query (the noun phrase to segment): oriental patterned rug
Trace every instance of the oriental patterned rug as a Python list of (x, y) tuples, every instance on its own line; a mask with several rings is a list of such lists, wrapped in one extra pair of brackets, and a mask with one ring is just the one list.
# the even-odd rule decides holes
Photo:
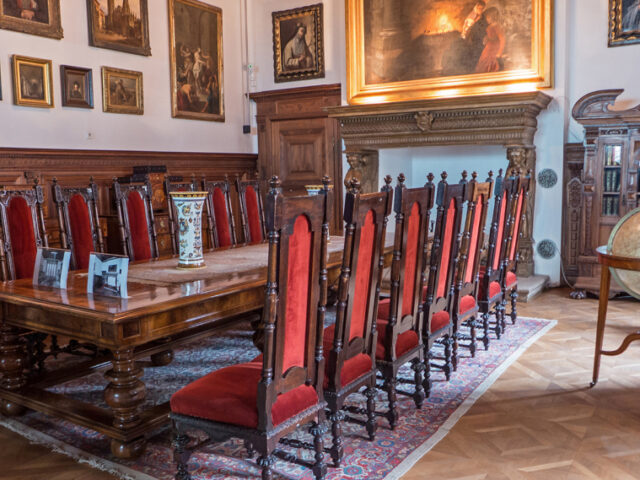
[[(344, 422), (343, 426), (345, 437), (345, 456), (342, 468), (328, 468), (327, 480), (346, 479), (390, 480), (399, 478), (439, 441), (490, 386), (526, 349), (555, 325), (555, 321), (521, 317), (515, 325), (509, 325), (501, 341), (492, 341), (489, 351), (479, 349), (474, 360), (463, 347), (457, 372), (448, 383), (439, 371), (433, 371), (434, 384), (431, 395), (421, 410), (417, 410), (411, 398), (399, 395), (399, 423), (395, 431), (388, 430), (386, 419), (379, 418), (376, 439), (371, 443), (364, 437), (364, 427)], [(111, 456), (108, 440), (101, 434), (37, 412), (31, 412), (22, 417), (9, 419), (0, 415), (0, 424), (36, 443), (41, 444), (123, 479), (150, 480), (172, 480), (175, 470), (172, 455), (170, 428), (159, 430), (149, 441), (146, 452), (136, 461), (121, 461)], [(218, 368), (250, 360), (258, 354), (251, 341), (251, 332), (248, 324), (240, 324), (213, 337), (176, 350), (175, 360), (167, 367), (145, 369), (144, 380), (147, 387), (147, 402), (154, 404), (166, 401), (180, 387)], [(194, 479), (259, 479), (260, 471), (253, 459), (247, 459), (241, 440), (231, 440), (224, 443), (213, 444), (191, 456), (190, 471)], [(106, 382), (103, 375), (98, 373), (59, 386), (52, 390), (103, 405), (102, 392)], [(276, 464), (276, 479), (313, 480), (311, 470), (278, 460)], [(386, 395), (379, 391), (376, 410), (384, 411), (386, 407)], [(407, 367), (403, 374), (412, 379), (412, 371)], [(311, 452), (296, 452), (311, 459)], [(325, 445), (330, 445), (330, 435), (326, 434)]]

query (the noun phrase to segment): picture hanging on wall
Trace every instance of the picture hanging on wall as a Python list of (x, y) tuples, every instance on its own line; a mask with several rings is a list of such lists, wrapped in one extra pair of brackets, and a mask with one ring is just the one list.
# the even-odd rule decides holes
[(141, 72), (113, 68), (111, 67), (102, 67), (103, 110), (104, 112), (141, 115), (144, 113), (143, 96), (143, 76)]
[(54, 104), (52, 86), (52, 60), (40, 59), (16, 55), (13, 55), (12, 59), (13, 71), (14, 103), (18, 105), (34, 107), (52, 108)]
[(63, 38), (63, 30), (61, 26), (60, 5), (60, 0), (0, 0), (0, 28), (25, 33), (59, 39)]
[(149, 26), (147, 0), (87, 0), (89, 36), (89, 43), (93, 46), (141, 55), (150, 56)]
[(350, 104), (378, 103), (418, 99), (511, 92), (550, 87), (552, 82), (552, 0), (462, 0), (458, 1), (426, 0), (384, 0), (346, 0), (347, 24), (347, 99)]
[(93, 99), (93, 88), (92, 69), (61, 65), (62, 105), (67, 107), (90, 108), (94, 108)]
[(224, 122), (225, 118), (224, 109), (222, 25), (222, 9), (194, 0), (169, 0), (170, 60), (172, 104), (172, 117)]
[(608, 44), (610, 47), (640, 43), (640, 0), (609, 0), (609, 33)]
[(272, 13), (274, 54), (274, 82), (281, 82), (319, 78), (325, 77), (324, 60), (323, 23), (323, 4), (318, 4), (310, 6)]

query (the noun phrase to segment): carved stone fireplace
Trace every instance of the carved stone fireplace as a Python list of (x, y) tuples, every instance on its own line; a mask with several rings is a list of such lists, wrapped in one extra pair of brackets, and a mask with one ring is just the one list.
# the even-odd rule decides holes
[[(327, 108), (330, 117), (337, 117), (341, 124), (341, 133), (350, 169), (345, 176), (345, 184), (355, 175), (361, 180), (364, 191), (377, 191), (379, 182), (379, 149), (419, 146), (476, 145), (501, 145), (505, 147), (509, 167), (535, 171), (536, 152), (533, 141), (537, 126), (537, 115), (551, 102), (551, 97), (539, 91), (531, 92), (435, 99), (370, 105), (339, 106)], [(533, 221), (535, 201), (535, 175), (532, 183), (526, 216), (519, 248), (520, 258), (517, 274), (527, 277), (533, 275)]]

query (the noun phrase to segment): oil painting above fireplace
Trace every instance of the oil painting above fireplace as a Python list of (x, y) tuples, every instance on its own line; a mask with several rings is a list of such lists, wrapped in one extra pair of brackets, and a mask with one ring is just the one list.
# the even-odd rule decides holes
[(550, 86), (551, 70), (550, 54), (551, 38), (551, 0), (416, 0), (409, 2), (398, 0), (348, 0), (348, 61), (349, 99), (351, 103), (363, 103), (498, 92)]

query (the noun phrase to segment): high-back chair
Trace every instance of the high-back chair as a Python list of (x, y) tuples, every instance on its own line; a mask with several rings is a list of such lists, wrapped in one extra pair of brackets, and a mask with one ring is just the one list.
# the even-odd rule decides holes
[(32, 189), (22, 185), (16, 186), (0, 186), (0, 218), (2, 229), (2, 233), (0, 237), (0, 265), (2, 281), (31, 278), (33, 274), (38, 247), (48, 247), (48, 241), (46, 233), (42, 208), (44, 197), (42, 188), (36, 181)]
[(230, 184), (226, 175), (224, 181), (207, 181), (203, 176), (202, 181), (202, 190), (207, 192), (206, 208), (207, 216), (207, 229), (210, 247), (215, 248), (231, 246), (237, 244), (237, 240), (230, 193)]
[(377, 327), (378, 339), (376, 349), (376, 364), (384, 379), (384, 388), (388, 394), (389, 408), (386, 415), (392, 430), (397, 425), (397, 375), (400, 367), (410, 361), (414, 372), (415, 393), (411, 394), (417, 407), (421, 408), (425, 398), (423, 350), (421, 332), (421, 294), (423, 286), (428, 224), (434, 196), (434, 186), (432, 182), (427, 183), (424, 187), (409, 189), (404, 185), (405, 176), (400, 173), (394, 196), (395, 227), (394, 250), (391, 268), (391, 283), (390, 298), (380, 301), (378, 310)]
[(57, 210), (57, 216), (60, 234), (60, 240), (62, 248), (71, 250), (71, 269), (88, 269), (90, 252), (104, 252), (103, 237), (99, 222), (98, 203), (98, 188), (92, 176), (87, 187), (62, 187), (54, 177), (52, 184), (53, 199)]
[[(452, 310), (455, 324), (459, 330), (462, 324), (467, 323), (470, 329), (470, 343), (468, 344), (472, 357), (475, 357), (477, 338), (475, 316), (479, 309), (477, 302), (479, 268), (481, 251), (484, 243), (484, 233), (488, 207), (492, 192), (493, 183), (491, 179), (491, 171), (488, 182), (477, 182), (477, 172), (472, 172), (472, 179), (466, 187), (467, 210), (460, 247), (459, 258), (455, 282), (453, 306)], [(472, 298), (475, 306), (470, 308)], [(483, 333), (488, 336), (488, 329)], [(461, 308), (464, 303), (465, 307)]]
[[(191, 454), (186, 430), (201, 429), (217, 441), (229, 437), (244, 438), (249, 451), (259, 451), (258, 465), (262, 468), (262, 479), (272, 479), (275, 456), (312, 468), (316, 479), (322, 479), (326, 473), (323, 440), (326, 401), (323, 397), (324, 365), (323, 346), (323, 326), (327, 284), (326, 265), (330, 193), (327, 189), (323, 195), (285, 198), (280, 191), (280, 181), (274, 176), (267, 200), (266, 214), (269, 244), (266, 297), (263, 312), (265, 331), (263, 354), (252, 362), (222, 368), (186, 386), (173, 395), (170, 402), (175, 439), (176, 478), (189, 479), (187, 463)], [(311, 421), (310, 431), (314, 438), (315, 462), (306, 462), (276, 448), (278, 443), (289, 443), (283, 437)], [(300, 441), (293, 439), (290, 444), (300, 446)]]
[(458, 252), (460, 237), (460, 228), (466, 189), (466, 181), (456, 184), (447, 184), (447, 173), (443, 171), (438, 187), (436, 199), (437, 210), (427, 286), (424, 295), (423, 316), (423, 339), (426, 351), (430, 352), (435, 342), (440, 339), (444, 345), (444, 365), (432, 365), (427, 357), (425, 364), (426, 368), (425, 383), (428, 393), (431, 387), (430, 372), (431, 366), (436, 366), (442, 369), (447, 379), (450, 380), (451, 372), (457, 368), (457, 334), (451, 313), (455, 307), (462, 313), (475, 306), (462, 301), (459, 305), (454, 305), (454, 281), (458, 260)]
[(356, 408), (356, 412), (367, 415), (366, 427), (370, 440), (375, 438), (376, 425), (374, 405), (376, 390), (376, 373), (375, 350), (377, 341), (376, 318), (382, 270), (387, 219), (392, 207), (393, 190), (391, 186), (391, 177), (387, 175), (386, 184), (380, 193), (360, 194), (360, 182), (354, 177), (346, 194), (344, 208), (345, 234), (341, 274), (339, 278), (337, 299), (336, 322), (324, 330), (324, 348), (326, 360), (326, 377), (324, 387), (325, 398), (328, 404), (332, 426), (333, 445), (330, 450), (335, 467), (340, 466), (343, 455), (343, 447), (341, 421), (344, 417), (341, 411), (348, 396), (364, 387), (367, 399), (366, 410)]
[[(481, 266), (479, 270), (478, 289), (477, 299), (482, 320), (482, 326), (484, 333), (482, 340), (485, 350), (489, 348), (490, 340), (488, 333), (490, 329), (490, 319), (492, 312), (495, 316), (495, 329), (496, 337), (500, 338), (504, 325), (504, 314), (502, 280), (502, 270), (503, 255), (506, 249), (507, 237), (505, 233), (508, 227), (508, 205), (510, 198), (510, 192), (505, 190), (505, 180), (500, 169), (494, 183), (494, 191), (493, 209), (485, 258), (486, 264)], [(490, 181), (491, 177), (486, 180)]]
[(113, 193), (116, 205), (122, 250), (133, 261), (144, 260), (158, 257), (158, 250), (152, 203), (152, 188), (148, 176), (144, 182), (120, 183), (117, 178), (113, 178)]
[(509, 295), (511, 306), (511, 312), (509, 313), (512, 323), (515, 324), (517, 317), (517, 278), (516, 271), (519, 259), (518, 249), (525, 221), (528, 202), (529, 191), (531, 184), (531, 171), (529, 170), (526, 175), (519, 172), (514, 172), (508, 183), (511, 191), (510, 218), (512, 219), (509, 226), (508, 239), (505, 254), (503, 282), (504, 298), (503, 303), (506, 303), (506, 296)]
[(264, 213), (260, 183), (256, 175), (256, 179), (252, 180), (241, 180), (236, 176), (236, 185), (240, 202), (241, 220), (245, 243), (255, 244), (264, 241), (266, 237)]
[(163, 183), (164, 192), (166, 197), (169, 227), (169, 231), (171, 240), (172, 251), (174, 255), (179, 254), (179, 227), (177, 219), (178, 216), (172, 199), (170, 193), (173, 192), (192, 192), (198, 190), (198, 185), (194, 175), (192, 175), (190, 181), (173, 181), (169, 175), (165, 175)]

